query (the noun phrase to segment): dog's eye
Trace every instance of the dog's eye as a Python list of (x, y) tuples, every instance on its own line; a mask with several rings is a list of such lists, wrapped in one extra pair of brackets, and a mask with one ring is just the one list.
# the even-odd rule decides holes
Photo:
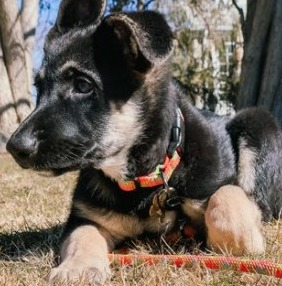
[(92, 82), (88, 79), (84, 77), (77, 77), (75, 78), (74, 79), (74, 92), (77, 93), (87, 94), (91, 92), (93, 90), (94, 86)]

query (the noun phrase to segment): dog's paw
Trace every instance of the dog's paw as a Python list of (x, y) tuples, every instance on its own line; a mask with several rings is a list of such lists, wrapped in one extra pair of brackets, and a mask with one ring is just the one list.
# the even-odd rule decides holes
[(65, 283), (82, 282), (87, 284), (91, 284), (97, 285), (104, 284), (106, 280), (110, 278), (111, 272), (108, 263), (101, 259), (95, 259), (95, 261), (91, 263), (87, 263), (80, 261), (79, 262), (74, 260), (70, 261), (65, 261), (57, 267), (53, 268), (50, 273), (49, 278), (49, 284), (53, 285), (59, 283)]
[(210, 199), (205, 214), (205, 221), (207, 229), (207, 245), (213, 250), (220, 253), (226, 253), (234, 255), (255, 254), (262, 254), (265, 249), (264, 239), (262, 234), (261, 215), (260, 211), (256, 204), (248, 198), (243, 189), (239, 187), (230, 185), (227, 185), (222, 187), (213, 194)]

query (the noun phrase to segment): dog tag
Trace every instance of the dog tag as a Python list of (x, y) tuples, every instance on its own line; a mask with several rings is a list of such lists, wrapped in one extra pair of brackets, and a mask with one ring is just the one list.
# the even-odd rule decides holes
[(179, 198), (175, 189), (171, 187), (167, 187), (169, 188), (164, 188), (159, 190), (154, 196), (152, 202), (152, 204), (149, 211), (150, 216), (157, 217), (159, 217), (160, 221), (161, 222), (162, 222), (165, 216), (165, 211), (174, 209), (179, 206), (182, 202), (181, 198), (180, 197)]
[(154, 196), (152, 202), (152, 204), (149, 211), (149, 215), (153, 217), (159, 217), (161, 223), (163, 221), (165, 214), (165, 208), (164, 210), (165, 203), (167, 199), (167, 193), (165, 189), (162, 189), (158, 191), (157, 192)]

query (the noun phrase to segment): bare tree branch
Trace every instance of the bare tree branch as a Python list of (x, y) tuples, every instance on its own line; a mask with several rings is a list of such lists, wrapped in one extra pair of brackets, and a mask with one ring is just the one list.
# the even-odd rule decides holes
[(148, 0), (145, 4), (144, 2), (143, 9), (144, 10), (148, 9), (149, 5), (155, 1), (153, 0)]

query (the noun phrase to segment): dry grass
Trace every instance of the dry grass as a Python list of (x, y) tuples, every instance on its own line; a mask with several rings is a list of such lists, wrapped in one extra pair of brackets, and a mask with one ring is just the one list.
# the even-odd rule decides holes
[[(1, 210), (0, 217), (0, 285), (14, 286), (19, 285), (47, 285), (46, 278), (53, 264), (54, 256), (53, 248), (57, 248), (60, 231), (67, 215), (70, 202), (72, 188), (76, 178), (76, 174), (69, 174), (56, 178), (45, 178), (29, 171), (21, 170), (8, 155), (0, 155), (0, 206)], [(105, 285), (148, 285), (152, 286), (167, 285), (183, 285), (187, 286), (216, 285), (282, 285), (282, 280), (271, 277), (255, 274), (240, 273), (229, 271), (213, 271), (196, 266), (189, 269), (173, 267), (163, 263), (155, 266), (137, 265), (125, 267), (113, 266), (113, 279)], [(279, 222), (265, 225), (265, 234), (267, 238), (267, 250), (264, 258), (268, 258), (278, 262), (282, 253), (282, 236)], [(82, 282), (76, 285), (83, 285)]]

